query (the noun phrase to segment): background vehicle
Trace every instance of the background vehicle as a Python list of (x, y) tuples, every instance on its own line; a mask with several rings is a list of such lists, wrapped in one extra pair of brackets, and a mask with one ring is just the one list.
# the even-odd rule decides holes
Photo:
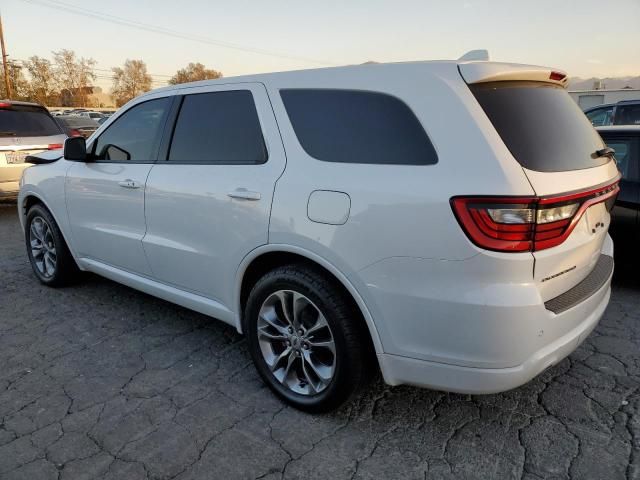
[[(635, 126), (618, 126), (598, 127), (598, 131), (607, 145), (615, 150), (615, 157), (622, 176), (620, 184), (620, 192), (617, 198), (615, 207), (612, 213), (614, 219), (612, 230), (616, 242), (634, 242), (640, 238), (640, 125)], [(637, 250), (637, 244), (633, 250)]]
[(629, 100), (620, 102), (613, 104), (605, 104), (585, 110), (585, 114), (594, 126), (623, 125), (640, 125), (640, 100)]
[(93, 119), (85, 116), (75, 115), (63, 115), (55, 117), (55, 120), (64, 130), (69, 137), (81, 136), (88, 138), (92, 133), (96, 131), (100, 124)]
[(19, 180), (23, 170), (29, 165), (24, 163), (26, 156), (40, 152), (44, 150), (62, 148), (63, 143), (66, 136), (45, 108), (37, 104), (5, 100), (0, 100), (0, 198), (15, 198), (19, 190)]
[(565, 90), (566, 74), (549, 68), (478, 61), (478, 52), (454, 61), (373, 64), (206, 81), (148, 92), (120, 109), (98, 135), (67, 140), (63, 160), (51, 153), (33, 161), (44, 164), (25, 171), (19, 202), (28, 254), (35, 274), (43, 284), (57, 285), (76, 278), (77, 269), (88, 270), (227, 322), (248, 336), (249, 351), (262, 378), (277, 394), (299, 408), (314, 411), (331, 409), (349, 397), (374, 369), (369, 362), (376, 358), (386, 383), (416, 385), (467, 393), (491, 393), (517, 387), (566, 356), (590, 334), (608, 304), (613, 266), (613, 246), (607, 231), (620, 173), (600, 137)]
[(96, 121), (97, 122), (101, 121), (100, 120), (105, 118), (105, 115), (99, 112), (96, 112), (91, 111), (87, 112), (80, 112), (79, 116), (90, 118)]

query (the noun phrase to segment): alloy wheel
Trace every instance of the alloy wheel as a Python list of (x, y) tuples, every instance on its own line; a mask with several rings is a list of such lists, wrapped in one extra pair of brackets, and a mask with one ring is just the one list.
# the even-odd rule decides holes
[(57, 257), (56, 248), (51, 228), (47, 221), (39, 216), (35, 216), (31, 222), (29, 230), (29, 241), (33, 262), (39, 273), (45, 278), (50, 278), (56, 273)]
[(290, 290), (279, 290), (268, 296), (261, 306), (257, 323), (257, 331), (259, 346), (264, 360), (272, 374), (280, 383), (295, 393), (308, 396), (318, 394), (327, 388), (334, 376), (336, 364), (336, 348), (333, 334), (325, 317), (318, 307), (308, 298), (301, 293)]

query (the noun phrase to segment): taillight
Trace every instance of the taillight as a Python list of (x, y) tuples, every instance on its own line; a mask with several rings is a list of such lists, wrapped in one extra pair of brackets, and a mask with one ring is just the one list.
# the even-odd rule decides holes
[(565, 73), (556, 71), (552, 71), (550, 74), (549, 78), (552, 80), (559, 81), (561, 81), (565, 79), (567, 75)]
[(55, 144), (49, 144), (47, 148), (49, 149), (47, 150), (52, 150), (59, 149), (63, 148), (63, 144), (59, 143)]
[(452, 208), (461, 226), (471, 241), (479, 247), (494, 251), (515, 252), (538, 251), (559, 245), (568, 237), (584, 213), (590, 206), (615, 198), (619, 190), (617, 179), (614, 183), (588, 191), (550, 197), (485, 197), (481, 196), (455, 197), (451, 199)]

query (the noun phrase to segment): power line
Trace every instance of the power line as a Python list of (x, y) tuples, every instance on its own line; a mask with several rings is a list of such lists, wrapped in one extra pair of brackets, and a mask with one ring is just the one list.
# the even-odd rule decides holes
[(35, 4), (58, 10), (63, 10), (74, 14), (92, 18), (106, 22), (108, 22), (174, 37), (213, 45), (220, 47), (238, 50), (256, 54), (295, 60), (313, 64), (332, 65), (338, 65), (333, 62), (298, 56), (227, 42), (212, 39), (208, 37), (185, 33), (158, 26), (130, 20), (124, 18), (87, 9), (59, 1), (53, 0), (20, 0), (27, 3)]

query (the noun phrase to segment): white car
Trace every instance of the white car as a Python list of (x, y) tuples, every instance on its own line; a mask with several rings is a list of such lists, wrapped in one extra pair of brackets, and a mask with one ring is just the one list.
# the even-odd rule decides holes
[(29, 258), (38, 280), (53, 287), (78, 278), (78, 269), (91, 272), (227, 322), (246, 335), (251, 355), (262, 378), (277, 394), (296, 407), (310, 411), (329, 410), (347, 399), (378, 367), (388, 385), (408, 384), (469, 394), (499, 392), (519, 386), (571, 353), (594, 329), (609, 302), (614, 250), (608, 232), (611, 208), (618, 190), (619, 173), (610, 151), (565, 90), (566, 74), (546, 67), (463, 60), (366, 65), (230, 78), (173, 86), (149, 92), (129, 102), (87, 139), (67, 139), (63, 156), (43, 153), (23, 176), (18, 206)]

